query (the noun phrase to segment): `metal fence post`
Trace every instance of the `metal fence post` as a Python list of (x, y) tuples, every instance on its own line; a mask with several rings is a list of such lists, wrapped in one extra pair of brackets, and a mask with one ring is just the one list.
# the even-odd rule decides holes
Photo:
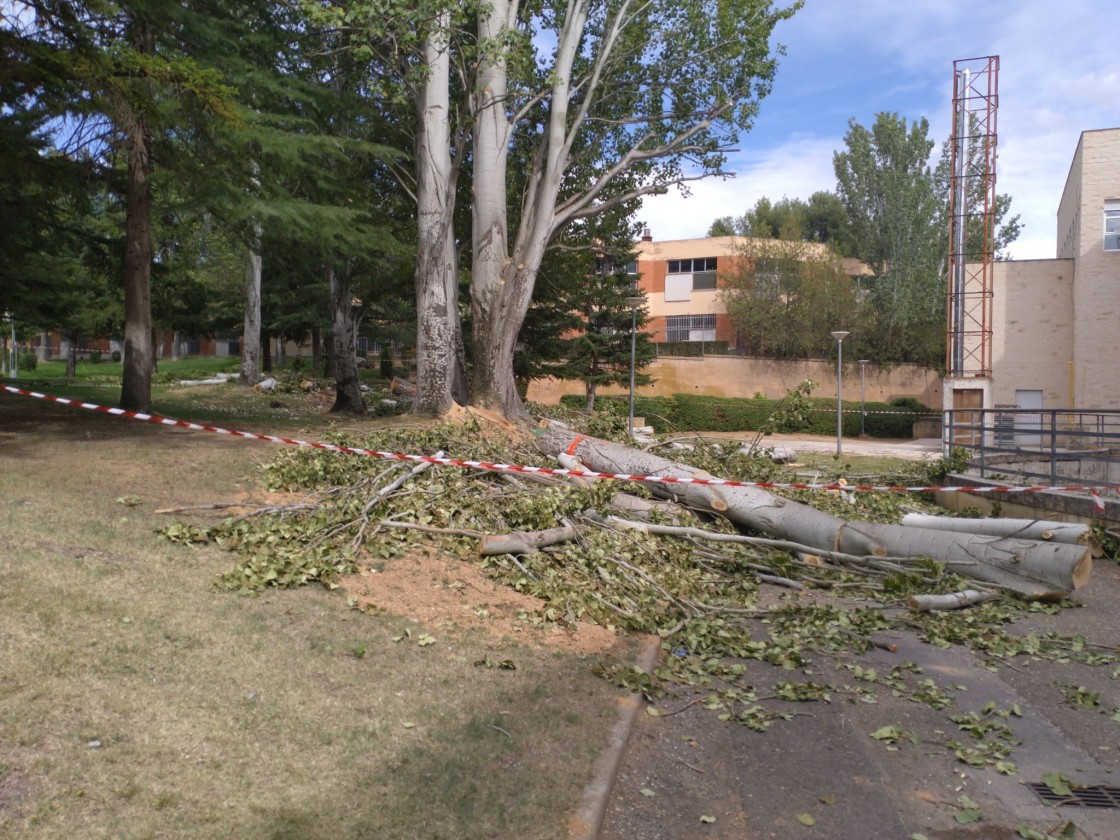
[(1056, 442), (1057, 440), (1056, 411), (1050, 410), (1051, 421), (1050, 430), (1050, 486), (1054, 487), (1058, 485), (1057, 478), (1057, 447)]

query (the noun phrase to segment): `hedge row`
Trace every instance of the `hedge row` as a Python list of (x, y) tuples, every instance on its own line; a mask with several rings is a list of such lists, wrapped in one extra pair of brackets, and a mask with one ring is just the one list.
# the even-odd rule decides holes
[[(635, 396), (635, 415), (642, 417), (657, 433), (698, 431), (753, 431), (762, 428), (781, 404), (782, 400), (727, 398), (681, 394), (665, 397), (651, 397)], [(911, 438), (913, 423), (921, 413), (927, 413), (931, 410), (911, 398), (890, 403), (866, 402), (865, 430), (869, 436), (881, 438)], [(787, 412), (787, 421), (773, 431), (836, 435), (836, 401), (828, 398), (811, 398), (803, 401), (811, 410), (803, 412)], [(858, 436), (861, 429), (859, 403), (844, 402), (843, 436)], [(628, 397), (600, 397), (596, 401), (597, 410), (607, 409), (625, 414), (628, 410)], [(583, 410), (585, 401), (581, 394), (561, 396), (561, 405), (570, 410)]]
[(697, 357), (707, 354), (714, 355), (728, 355), (729, 341), (713, 341), (701, 342), (697, 341), (661, 342), (656, 344), (656, 354), (660, 356)]

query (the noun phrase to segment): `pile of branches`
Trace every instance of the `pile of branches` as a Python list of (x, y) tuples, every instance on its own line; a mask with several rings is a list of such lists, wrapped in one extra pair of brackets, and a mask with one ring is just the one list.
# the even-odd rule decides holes
[[(180, 522), (163, 530), (164, 537), (182, 543), (213, 543), (240, 554), (239, 563), (215, 581), (220, 588), (245, 592), (317, 582), (334, 588), (342, 575), (432, 544), (467, 561), (481, 564), (495, 580), (543, 601), (534, 623), (592, 621), (620, 632), (656, 633), (666, 649), (690, 654), (666, 657), (653, 679), (621, 665), (605, 666), (603, 671), (622, 684), (650, 692), (675, 684), (694, 684), (717, 677), (733, 694), (741, 660), (757, 660), (791, 670), (805, 664), (812, 650), (844, 655), (892, 645), (882, 631), (906, 627), (937, 643), (966, 643), (993, 661), (1028, 652), (1022, 641), (998, 628), (1024, 609), (1060, 609), (1058, 605), (1025, 604), (1000, 598), (996, 589), (979, 588), (927, 557), (896, 557), (829, 551), (739, 528), (711, 509), (699, 511), (673, 500), (655, 499), (644, 484), (490, 472), (300, 449), (286, 452), (264, 468), (267, 488), (294, 493), (292, 503), (257, 507), (204, 528)], [(386, 430), (361, 439), (337, 432), (329, 442), (378, 450), (518, 464), (541, 463), (540, 439), (489, 436), (477, 424)], [(694, 442), (673, 451), (676, 459), (717, 475), (745, 481), (792, 481), (798, 477), (760, 451), (746, 453), (736, 444)], [(934, 510), (931, 501), (912, 496), (824, 493), (812, 496), (814, 507), (841, 512), (848, 521), (896, 524), (907, 512)], [(1030, 655), (1108, 657), (1098, 651), (1055, 637), (1032, 640)], [(944, 596), (949, 607), (976, 603), (971, 620), (954, 624), (950, 613), (913, 612), (907, 599)], [(738, 700), (753, 712), (741, 721), (760, 728), (769, 722), (744, 693)]]

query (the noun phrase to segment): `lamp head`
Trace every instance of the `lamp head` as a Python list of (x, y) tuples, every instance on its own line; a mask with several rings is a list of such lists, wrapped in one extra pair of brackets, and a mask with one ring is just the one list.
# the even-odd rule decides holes
[(850, 331), (840, 330), (834, 330), (836, 331), (831, 331), (830, 335), (839, 342), (842, 342), (850, 333)]

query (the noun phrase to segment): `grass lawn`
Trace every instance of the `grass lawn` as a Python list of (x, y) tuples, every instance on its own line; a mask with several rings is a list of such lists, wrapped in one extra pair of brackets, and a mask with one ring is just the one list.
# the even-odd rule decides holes
[[(246, 597), (216, 591), (210, 584), (235, 558), (212, 547), (189, 549), (159, 540), (156, 530), (182, 518), (158, 512), (166, 508), (263, 497), (258, 474), (274, 450), (263, 444), (171, 429), (0, 393), (0, 789), (0, 837), (469, 838), (561, 838), (616, 716), (615, 690), (589, 672), (593, 655), (565, 648), (534, 632), (501, 634), (474, 623), (430, 617), (386, 598), (373, 614), (352, 609), (346, 596), (317, 586)], [(154, 392), (157, 411), (262, 430), (298, 426), (320, 436), (330, 423), (321, 399), (303, 394), (258, 395), (229, 387), (177, 388), (161, 385)], [(483, 598), (450, 564), (443, 578), (416, 580), (424, 600), (467, 610)], [(106, 388), (100, 401), (111, 405), (117, 394)], [(415, 557), (386, 561), (405, 568)], [(515, 670), (489, 666), (508, 661)]]

